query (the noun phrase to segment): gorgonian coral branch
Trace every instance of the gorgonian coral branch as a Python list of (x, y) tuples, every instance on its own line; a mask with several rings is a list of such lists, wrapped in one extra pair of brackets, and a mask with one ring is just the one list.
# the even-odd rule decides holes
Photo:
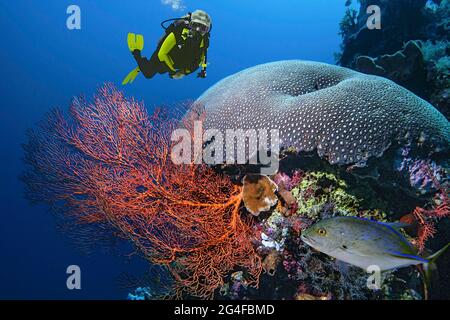
[(70, 217), (81, 225), (94, 225), (113, 228), (123, 237), (132, 241), (136, 247), (150, 262), (167, 266), (176, 280), (175, 294), (179, 296), (186, 294), (207, 298), (212, 297), (214, 290), (223, 284), (223, 277), (237, 266), (246, 271), (251, 283), (256, 285), (261, 271), (261, 262), (251, 243), (251, 227), (239, 215), (242, 197), (241, 187), (232, 184), (227, 177), (217, 174), (207, 166), (190, 164), (176, 165), (171, 160), (171, 134), (180, 123), (161, 108), (149, 115), (142, 104), (127, 98), (111, 85), (104, 85), (91, 103), (82, 98), (74, 99), (68, 117), (59, 111), (52, 112), (38, 130), (30, 131), (28, 144), (24, 146), (28, 168), (24, 176), (28, 197), (35, 201), (48, 203), (64, 217)]
[(448, 188), (440, 183), (433, 173), (430, 167), (426, 167), (425, 170), (427, 176), (432, 183), (434, 188), (438, 190), (434, 199), (435, 205), (432, 209), (427, 209), (419, 207), (416, 207), (412, 214), (418, 223), (418, 232), (417, 237), (415, 240), (416, 244), (420, 251), (424, 250), (426, 241), (433, 237), (436, 233), (435, 220), (450, 216), (450, 203), (448, 195)]

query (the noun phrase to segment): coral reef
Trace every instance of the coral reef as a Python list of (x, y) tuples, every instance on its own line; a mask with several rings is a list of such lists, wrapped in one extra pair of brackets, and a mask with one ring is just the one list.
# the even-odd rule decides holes
[(404, 173), (409, 181), (411, 187), (412, 187), (422, 194), (431, 193), (429, 192), (437, 191), (437, 187), (436, 182), (440, 185), (448, 182), (448, 167), (446, 168), (441, 165), (438, 165), (435, 161), (428, 159), (423, 159), (411, 157), (409, 148), (404, 148), (400, 151), (402, 156), (397, 160), (396, 170)]
[[(359, 0), (360, 7), (354, 24), (349, 13), (345, 14), (341, 24), (342, 43), (341, 52), (336, 55), (338, 64), (369, 74), (379, 75), (388, 78), (410, 90), (433, 105), (448, 119), (450, 115), (450, 59), (449, 31), (450, 27), (450, 0), (430, 1), (413, 1), (409, 0), (395, 1), (378, 0), (368, 1)], [(406, 229), (413, 238), (412, 240), (422, 252), (427, 244), (435, 250), (449, 239), (445, 236), (448, 224), (441, 222), (442, 217), (448, 216), (448, 154), (437, 158), (432, 155), (418, 154), (403, 146), (397, 153), (402, 155), (394, 158), (394, 166), (402, 176), (386, 174), (386, 166), (381, 170), (374, 170), (373, 179), (377, 181), (379, 186), (388, 191), (390, 185), (393, 194), (401, 190), (402, 196), (397, 203), (416, 204), (411, 208), (398, 206), (391, 201), (388, 206), (392, 211), (388, 214), (401, 218), (393, 212), (403, 213), (401, 220), (411, 225)], [(382, 26), (381, 30), (369, 30), (366, 26), (367, 15), (366, 11), (367, 5), (379, 5), (381, 9)], [(437, 226), (438, 221), (442, 227), (439, 234)], [(374, 197), (369, 194), (365, 194), (366, 200)], [(437, 235), (432, 241), (428, 241)]]
[[(447, 40), (434, 42), (430, 41), (422, 43), (422, 48), (426, 68), (427, 78), (427, 83), (424, 87), (428, 89), (428, 96), (424, 97), (427, 98), (448, 118), (450, 118), (450, 42)], [(450, 6), (447, 12), (450, 16)]]
[[(347, 8), (343, 18), (342, 19), (339, 25), (340, 30), (339, 33), (342, 37), (344, 37), (349, 34), (351, 34), (356, 31), (357, 25), (357, 16), (358, 12), (354, 9), (350, 8)], [(348, 7), (352, 3), (349, 3), (345, 5)]]
[(151, 292), (148, 287), (137, 287), (133, 293), (129, 293), (127, 297), (127, 300), (152, 300), (153, 296)]
[(279, 185), (289, 185), (289, 191), (297, 203), (297, 210), (288, 216), (279, 211), (279, 206), (267, 216), (261, 218), (254, 228), (256, 236), (255, 244), (259, 253), (263, 258), (263, 274), (257, 291), (247, 286), (242, 276), (230, 276), (220, 292), (222, 297), (231, 299), (258, 298), (297, 299), (302, 300), (327, 299), (422, 299), (422, 284), (415, 280), (420, 276), (415, 268), (385, 273), (382, 287), (377, 290), (368, 289), (367, 284), (368, 275), (364, 270), (348, 265), (316, 251), (302, 242), (300, 238), (301, 232), (315, 222), (325, 218), (340, 215), (356, 216), (388, 222), (386, 213), (379, 210), (369, 210), (360, 205), (361, 201), (349, 192), (350, 188), (345, 181), (330, 172), (320, 171), (294, 171), (290, 174), (281, 171), (275, 178)]
[(438, 219), (450, 216), (450, 205), (448, 195), (442, 195), (442, 198), (439, 199), (440, 204), (434, 208), (430, 209), (426, 209), (418, 207), (413, 211), (412, 216), (417, 222), (418, 224), (417, 238), (415, 239), (414, 243), (418, 248), (421, 253), (425, 248), (426, 241), (435, 236), (436, 232), (436, 226), (435, 228), (436, 220)]
[[(204, 93), (195, 103), (200, 108), (205, 108), (205, 129), (212, 128), (220, 130), (233, 129), (253, 130), (262, 129), (279, 129), (281, 146), (285, 148), (295, 147), (299, 151), (308, 152), (316, 150), (320, 157), (327, 159), (332, 164), (355, 164), (363, 167), (369, 158), (381, 156), (387, 148), (396, 143), (404, 144), (417, 142), (424, 137), (428, 143), (420, 143), (421, 148), (432, 150), (448, 150), (450, 143), (450, 125), (447, 119), (432, 106), (409, 91), (384, 78), (361, 74), (348, 69), (321, 63), (300, 61), (281, 61), (257, 66), (243, 71), (224, 79)], [(239, 118), (235, 119), (234, 114), (240, 114)]]
[(173, 290), (176, 285), (175, 280), (168, 268), (163, 265), (151, 265), (147, 272), (140, 276), (137, 276), (133, 274), (124, 273), (119, 277), (118, 284), (121, 288), (132, 290), (127, 297), (128, 300), (161, 300), (169, 298), (173, 296)]
[[(388, 53), (392, 53), (400, 50), (405, 43), (410, 40), (424, 40), (428, 39), (426, 31), (426, 27), (429, 21), (428, 17), (423, 11), (428, 0), (400, 0), (396, 1), (382, 0), (358, 0), (360, 7), (357, 16), (355, 26), (348, 28), (349, 22), (348, 12), (345, 14), (341, 23), (341, 29), (340, 33), (343, 39), (341, 51), (337, 56), (339, 64), (343, 66), (351, 66), (357, 56), (363, 55), (372, 57), (376, 57)], [(369, 5), (376, 5), (380, 7), (381, 11), (381, 29), (369, 30), (367, 27), (367, 20), (369, 16), (366, 11)]]
[[(367, 289), (365, 272), (336, 261), (305, 246), (300, 240), (301, 231), (313, 223), (321, 219), (338, 215), (347, 215), (392, 222), (409, 213), (421, 211), (413, 208), (427, 208), (427, 218), (417, 222), (417, 231), (408, 238), (418, 246), (425, 245), (424, 229), (435, 221), (437, 208), (440, 216), (446, 209), (442, 206), (431, 210), (428, 205), (434, 189), (429, 179), (446, 180), (444, 169), (449, 145), (449, 122), (434, 107), (388, 80), (322, 64), (298, 61), (290, 61), (262, 65), (241, 72), (225, 79), (204, 93), (196, 102), (196, 106), (205, 109), (205, 128), (279, 129), (283, 147), (281, 171), (273, 177), (278, 186), (279, 203), (274, 211), (257, 216), (255, 247), (262, 258), (263, 270), (258, 291), (252, 290), (241, 276), (228, 277), (220, 292), (222, 296), (233, 299), (256, 298), (299, 299), (303, 298), (336, 299), (421, 299), (422, 289), (419, 272), (414, 267), (385, 274), (384, 286), (375, 292)], [(383, 67), (384, 72), (389, 73), (400, 61), (411, 69), (391, 74), (407, 80), (422, 69), (414, 67), (418, 60), (423, 62), (422, 43), (409, 42), (400, 54), (370, 61)], [(423, 165), (432, 164), (434, 178), (424, 175)], [(236, 112), (243, 116), (239, 121), (232, 117)], [(347, 168), (336, 164), (348, 164)], [(427, 232), (428, 239), (433, 235)]]
[[(430, 102), (449, 119), (450, 113), (449, 83), (450, 65), (449, 60), (450, 0), (438, 1), (412, 0), (390, 1), (384, 0), (368, 1), (359, 0), (360, 8), (355, 19), (354, 9), (348, 8), (342, 20), (340, 27), (342, 39), (341, 52), (335, 55), (338, 64), (366, 73), (384, 76), (407, 88), (419, 96)], [(366, 26), (367, 16), (366, 9), (368, 5), (377, 5), (381, 7), (382, 26), (381, 30), (369, 30)]]
[[(301, 241), (301, 231), (321, 219), (337, 216), (356, 216), (382, 221), (396, 222), (401, 216), (415, 228), (406, 234), (423, 251), (439, 233), (449, 214), (447, 162), (441, 158), (444, 149), (448, 147), (448, 121), (428, 104), (387, 80), (356, 74), (349, 70), (316, 63), (291, 62), (312, 78), (320, 73), (316, 87), (289, 87), (292, 74), (278, 79), (283, 85), (266, 88), (257, 104), (279, 102), (279, 95), (264, 102), (269, 92), (282, 92), (281, 98), (285, 100), (289, 88), (289, 99), (294, 107), (302, 106), (307, 112), (298, 117), (283, 115), (290, 103), (280, 112), (271, 111), (268, 119), (286, 128), (284, 137), (300, 139), (302, 146), (319, 142), (318, 152), (300, 152), (288, 147), (282, 153), (280, 171), (273, 177), (246, 174), (241, 184), (235, 183), (218, 168), (195, 164), (176, 164), (171, 160), (172, 130), (181, 127), (192, 130), (191, 118), (185, 116), (181, 122), (162, 108), (149, 115), (143, 105), (125, 97), (111, 85), (102, 86), (92, 103), (80, 98), (73, 101), (69, 114), (54, 110), (36, 130), (29, 131), (29, 141), (24, 147), (27, 170), (23, 176), (29, 200), (48, 203), (57, 216), (78, 231), (78, 241), (119, 238), (130, 241), (138, 253), (159, 268), (144, 281), (131, 281), (134, 289), (127, 299), (195, 298), (254, 299), (422, 299), (420, 273), (412, 267), (383, 274), (383, 287), (375, 291), (367, 287), (367, 273), (316, 251)], [(384, 155), (380, 158), (366, 156), (366, 166), (336, 166), (338, 156), (342, 158), (364, 144), (371, 145), (373, 155)], [(367, 102), (361, 95), (345, 95), (347, 86), (364, 85), (379, 89), (380, 83), (394, 93), (384, 93)], [(206, 102), (206, 121), (214, 124), (221, 111), (223, 95), (208, 97), (208, 93), (199, 100)], [(253, 93), (252, 88), (236, 87), (239, 81), (226, 90), (228, 102), (249, 103), (245, 96)], [(275, 67), (275, 75), (283, 74), (285, 62), (250, 69), (263, 77), (263, 83), (272, 78), (271, 70)], [(302, 90), (311, 90), (323, 103), (320, 110), (303, 100)], [(359, 118), (346, 109), (336, 109), (336, 102), (328, 97), (336, 94), (341, 101), (356, 105)], [(323, 123), (323, 131), (310, 129), (319, 110), (331, 118)], [(247, 122), (263, 123), (263, 113), (244, 112), (243, 117)], [(368, 132), (356, 140), (351, 137), (356, 129)], [(290, 136), (301, 127), (306, 129), (306, 136)], [(288, 119), (299, 119), (299, 128), (295, 127)], [(327, 144), (347, 150), (324, 149)], [(330, 75), (329, 68), (335, 72), (333, 79), (320, 78)], [(235, 90), (244, 90), (244, 96), (234, 95)], [(246, 80), (246, 71), (238, 76)], [(331, 86), (319, 90), (325, 83)], [(233, 78), (224, 81), (228, 86)], [(405, 117), (398, 113), (406, 110)]]
[(246, 175), (243, 179), (243, 200), (245, 207), (252, 215), (257, 216), (262, 212), (267, 211), (273, 206), (277, 203), (278, 199), (275, 193), (278, 188), (277, 186), (269, 177), (260, 175)]
[[(113, 236), (125, 238), (133, 243), (137, 251), (152, 263), (165, 266), (170, 272), (175, 282), (173, 295), (177, 297), (190, 296), (210, 298), (223, 283), (224, 276), (234, 269), (239, 268), (244, 272), (249, 285), (257, 285), (262, 266), (260, 258), (255, 251), (251, 242), (252, 232), (250, 221), (242, 219), (240, 215), (242, 188), (231, 183), (228, 177), (221, 175), (204, 165), (175, 165), (171, 159), (171, 132), (178, 127), (179, 122), (159, 108), (149, 116), (143, 105), (125, 97), (110, 84), (101, 88), (93, 101), (88, 103), (84, 98), (74, 99), (68, 117), (59, 111), (53, 111), (37, 130), (29, 131), (29, 141), (24, 147), (28, 168), (23, 177), (28, 197), (34, 201), (48, 203), (56, 214), (79, 226), (88, 225), (97, 227), (98, 232), (107, 228)], [(88, 237), (97, 236), (94, 230)]]
[(428, 209), (419, 207), (416, 207), (412, 213), (403, 217), (402, 221), (412, 224), (417, 223), (416, 238), (413, 243), (418, 247), (420, 252), (424, 251), (427, 240), (434, 237), (437, 231), (436, 228), (436, 223), (441, 219), (450, 216), (450, 202), (448, 194), (448, 188), (441, 185), (432, 172), (430, 166), (427, 166), (427, 179), (431, 180), (432, 186), (438, 190), (434, 198), (432, 206)]
[(357, 56), (355, 63), (354, 68), (359, 71), (367, 74), (371, 74), (385, 77), (407, 88), (422, 97), (427, 95), (424, 90), (426, 90), (427, 74), (425, 70), (425, 65), (422, 51), (419, 43), (415, 41), (408, 41), (405, 45), (402, 50), (398, 51), (394, 54), (385, 54), (375, 58), (373, 58), (366, 56)]
[(298, 186), (292, 190), (292, 194), (297, 200), (297, 211), (298, 213), (313, 219), (317, 219), (318, 214), (327, 206), (326, 212), (329, 214), (333, 214), (335, 212), (339, 212), (344, 215), (356, 215), (357, 213), (356, 209), (358, 205), (358, 200), (353, 196), (345, 192), (344, 190), (347, 186), (345, 182), (332, 174), (321, 172), (309, 172), (304, 177)]

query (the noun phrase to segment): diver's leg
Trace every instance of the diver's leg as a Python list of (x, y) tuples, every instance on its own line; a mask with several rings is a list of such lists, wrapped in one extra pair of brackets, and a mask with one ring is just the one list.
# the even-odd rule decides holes
[(154, 59), (145, 59), (147, 58), (141, 56), (141, 51), (139, 50), (133, 50), (133, 55), (138, 65), (140, 70), (145, 77), (148, 78), (152, 78), (159, 70), (159, 68), (157, 64), (156, 65)]

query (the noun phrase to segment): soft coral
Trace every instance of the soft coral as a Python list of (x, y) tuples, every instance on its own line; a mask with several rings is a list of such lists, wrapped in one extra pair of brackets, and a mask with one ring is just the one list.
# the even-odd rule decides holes
[(414, 241), (420, 252), (424, 250), (426, 241), (434, 237), (436, 230), (436, 223), (438, 219), (450, 216), (450, 204), (448, 194), (448, 188), (440, 183), (434, 175), (432, 170), (428, 167), (426, 170), (427, 177), (432, 181), (433, 185), (438, 191), (434, 198), (435, 205), (431, 209), (427, 209), (419, 207), (416, 207), (412, 213), (404, 217), (402, 221), (415, 220), (418, 224), (417, 237)]

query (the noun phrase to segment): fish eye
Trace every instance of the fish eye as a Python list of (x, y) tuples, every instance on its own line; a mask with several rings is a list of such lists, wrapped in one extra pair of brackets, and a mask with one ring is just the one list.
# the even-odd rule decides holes
[(326, 231), (325, 229), (321, 228), (320, 227), (317, 231), (318, 234), (322, 236), (325, 236), (327, 232)]

